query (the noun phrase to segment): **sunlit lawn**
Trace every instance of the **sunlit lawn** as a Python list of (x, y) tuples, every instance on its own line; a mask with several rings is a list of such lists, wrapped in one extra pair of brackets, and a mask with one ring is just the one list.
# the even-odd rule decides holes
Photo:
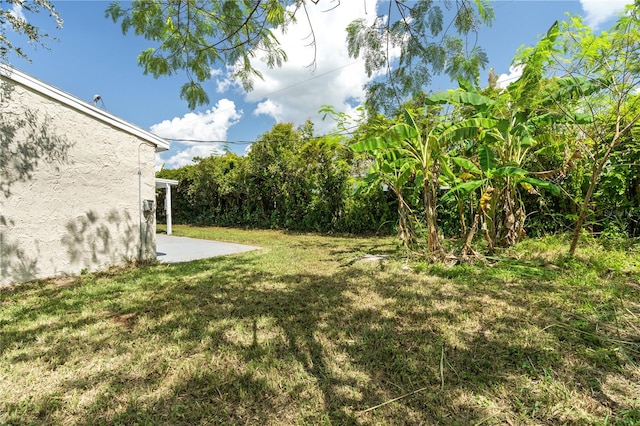
[[(278, 232), (176, 227), (174, 233), (262, 246), (260, 251), (175, 265), (159, 265), (27, 284), (0, 292), (0, 424), (376, 424), (640, 424), (640, 255), (635, 247), (608, 251), (593, 245), (581, 251), (578, 261), (564, 261), (562, 240), (530, 241), (492, 260), (490, 265), (433, 266), (400, 252), (393, 239), (329, 237)], [(391, 255), (389, 260), (369, 262), (357, 260), (364, 254)]]

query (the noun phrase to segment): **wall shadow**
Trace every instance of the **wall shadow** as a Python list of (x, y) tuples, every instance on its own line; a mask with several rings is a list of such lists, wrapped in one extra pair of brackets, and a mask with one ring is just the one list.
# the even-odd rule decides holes
[(54, 119), (41, 111), (35, 111), (22, 104), (19, 108), (12, 107), (15, 84), (1, 77), (0, 82), (0, 192), (5, 198), (9, 198), (14, 184), (32, 179), (34, 173), (43, 162), (58, 171), (60, 167), (68, 162), (68, 152), (75, 145), (64, 136), (56, 133), (52, 124)]
[(68, 154), (73, 145), (64, 135), (57, 134), (53, 125), (53, 118), (19, 103), (14, 97), (16, 84), (4, 78), (0, 78), (0, 286), (5, 282), (22, 282), (31, 280), (37, 277), (40, 271), (37, 257), (28, 255), (19, 238), (11, 237), (9, 231), (20, 218), (7, 216), (2, 210), (2, 205), (10, 200), (15, 184), (31, 180), (38, 168), (44, 164), (57, 170), (63, 165), (69, 163)]
[(112, 209), (102, 217), (96, 211), (91, 210), (78, 217), (67, 222), (66, 227), (66, 232), (60, 240), (66, 251), (68, 262), (73, 265), (78, 265), (91, 270), (97, 265), (116, 264), (135, 260), (138, 255), (138, 223), (134, 222), (129, 212)]

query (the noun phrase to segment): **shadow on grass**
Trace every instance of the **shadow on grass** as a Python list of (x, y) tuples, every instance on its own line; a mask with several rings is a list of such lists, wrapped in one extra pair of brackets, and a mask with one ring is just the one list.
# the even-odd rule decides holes
[[(62, 287), (35, 284), (0, 293), (4, 313), (0, 316), (1, 362), (41, 372), (49, 382), (37, 394), (13, 394), (0, 405), (0, 422), (16, 423), (123, 424), (361, 424), (586, 423), (605, 416), (623, 421), (636, 415), (632, 397), (613, 400), (603, 386), (610, 376), (631, 382), (636, 379), (627, 368), (640, 360), (633, 347), (614, 344), (612, 332), (587, 319), (583, 325), (569, 321), (568, 309), (578, 309), (583, 300), (571, 301), (575, 289), (558, 286), (552, 281), (559, 274), (515, 264), (499, 272), (467, 266), (447, 270), (432, 268), (429, 274), (381, 271), (377, 266), (358, 264), (340, 268), (342, 259), (371, 249), (370, 242), (337, 252), (337, 260), (324, 259), (326, 271), (306, 271), (302, 265), (296, 273), (277, 273), (260, 263), (260, 254), (248, 254), (173, 265), (162, 265), (80, 278)], [(21, 387), (18, 377), (2, 385)], [(627, 289), (627, 295), (638, 299), (639, 292)]]

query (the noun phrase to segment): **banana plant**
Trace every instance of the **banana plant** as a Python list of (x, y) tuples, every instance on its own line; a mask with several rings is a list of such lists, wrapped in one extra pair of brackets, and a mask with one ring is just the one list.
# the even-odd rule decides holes
[[(396, 177), (403, 177), (398, 181), (405, 184), (408, 180), (407, 176), (413, 177), (415, 181), (419, 183), (422, 195), (427, 233), (427, 250), (432, 253), (440, 252), (441, 248), (437, 228), (437, 219), (436, 215), (438, 180), (439, 176), (439, 158), (441, 154), (441, 141), (435, 127), (426, 133), (422, 131), (413, 114), (405, 110), (403, 121), (389, 127), (380, 135), (352, 144), (351, 149), (356, 152), (368, 152), (375, 157), (378, 170), (394, 171), (390, 174)], [(399, 196), (399, 191), (393, 190)]]
[(449, 191), (445, 194), (444, 199), (458, 195), (469, 195), (479, 190), (478, 204), (463, 246), (463, 255), (474, 254), (471, 244), (479, 225), (484, 232), (489, 251), (493, 251), (497, 242), (503, 245), (514, 244), (524, 233), (524, 225), (525, 213), (524, 204), (521, 199), (511, 196), (519, 189), (536, 194), (538, 189), (543, 188), (556, 195), (560, 195), (560, 189), (552, 183), (537, 178), (527, 171), (512, 164), (501, 164), (497, 162), (495, 153), (488, 145), (484, 144), (479, 147), (476, 161), (461, 157), (449, 157), (450, 161), (462, 172), (458, 175), (454, 174), (449, 166), (443, 170), (447, 179), (454, 184)]
[[(536, 178), (532, 171), (525, 169), (535, 163), (535, 154), (549, 141), (553, 139), (552, 125), (567, 117), (544, 102), (542, 87), (549, 86), (539, 69), (538, 59), (534, 53), (524, 64), (522, 77), (502, 91), (494, 93), (493, 97), (483, 94), (466, 82), (460, 82), (460, 88), (434, 95), (426, 99), (426, 105), (450, 104), (472, 117), (466, 120), (470, 127), (465, 129), (467, 140), (472, 141), (475, 151), (470, 157), (477, 158), (475, 165), (469, 158), (458, 157), (450, 160), (463, 173), (474, 177), (460, 182), (448, 175), (449, 182), (453, 182), (454, 194), (469, 194), (483, 188), (480, 198), (483, 202), (487, 241), (491, 250), (496, 243), (505, 246), (514, 245), (522, 237), (526, 215), (522, 199), (524, 191), (536, 194), (536, 187), (548, 189), (555, 193), (559, 189), (547, 181)], [(553, 38), (558, 30), (552, 26), (549, 37)], [(553, 171), (544, 171), (544, 176), (551, 176)], [(482, 212), (479, 207), (475, 215)], [(470, 233), (476, 232), (471, 228)]]
[[(379, 136), (369, 138), (352, 145), (351, 149), (356, 152), (368, 152), (376, 158), (377, 171), (386, 170), (388, 176), (401, 177), (412, 176), (419, 185), (422, 198), (427, 235), (427, 251), (433, 254), (441, 253), (442, 249), (437, 226), (437, 211), (441, 169), (447, 158), (446, 147), (452, 142), (466, 138), (480, 126), (491, 127), (497, 125), (496, 119), (476, 118), (455, 123), (444, 121), (437, 123), (430, 119), (429, 111), (421, 110), (424, 114), (420, 116), (405, 109), (402, 121), (389, 127)], [(399, 181), (404, 184), (408, 181), (403, 178)]]
[(413, 249), (416, 242), (415, 227), (411, 219), (412, 209), (405, 196), (405, 189), (415, 176), (411, 164), (405, 161), (402, 153), (397, 144), (379, 137), (374, 137), (357, 142), (350, 147), (353, 152), (366, 152), (373, 156), (373, 162), (364, 181), (364, 188), (370, 188), (381, 185), (386, 186), (396, 197), (398, 201), (398, 235), (403, 246), (409, 249)]
[[(482, 213), (485, 221), (485, 233), (489, 250), (493, 250), (495, 245), (509, 246), (515, 244), (523, 235), (526, 212), (522, 198), (524, 192), (537, 194), (536, 188), (544, 188), (555, 194), (559, 193), (559, 188), (549, 182), (536, 178), (534, 174), (525, 168), (531, 161), (531, 155), (537, 151), (540, 139), (536, 137), (529, 120), (521, 121), (519, 115), (515, 114), (507, 119), (496, 119), (493, 127), (477, 127), (475, 141), (477, 164), (465, 157), (453, 157), (449, 160), (461, 171), (464, 178), (462, 182), (456, 182), (452, 189), (456, 193), (468, 194), (482, 188), (480, 199), (481, 201), (475, 215)], [(474, 222), (482, 218), (476, 215)], [(472, 225), (470, 235), (475, 232)], [(464, 248), (468, 249), (469, 243)]]
[(439, 161), (442, 154), (442, 146), (437, 127), (433, 127), (427, 132), (422, 132), (413, 115), (406, 109), (404, 116), (404, 122), (391, 127), (385, 136), (399, 144), (401, 153), (405, 156), (407, 165), (412, 169), (421, 185), (424, 211), (427, 234), (427, 250), (432, 253), (441, 251), (441, 246), (437, 229), (437, 196), (439, 176)]

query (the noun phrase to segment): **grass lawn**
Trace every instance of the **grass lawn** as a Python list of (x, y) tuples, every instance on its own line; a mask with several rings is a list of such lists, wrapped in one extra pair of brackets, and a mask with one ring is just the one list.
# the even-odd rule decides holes
[[(0, 291), (0, 424), (185, 424), (253, 424), (258, 425), (379, 424), (486, 424), (536, 425), (541, 424), (640, 424), (640, 254), (638, 248), (605, 249), (594, 244), (581, 250), (577, 260), (562, 260), (568, 244), (561, 240), (528, 241), (493, 260), (491, 265), (434, 266), (405, 257), (392, 239), (331, 237), (270, 231), (175, 227), (175, 234), (217, 239), (260, 246), (263, 250), (183, 264), (151, 266), (31, 283)], [(364, 254), (391, 255), (389, 260), (370, 262), (357, 260)]]

